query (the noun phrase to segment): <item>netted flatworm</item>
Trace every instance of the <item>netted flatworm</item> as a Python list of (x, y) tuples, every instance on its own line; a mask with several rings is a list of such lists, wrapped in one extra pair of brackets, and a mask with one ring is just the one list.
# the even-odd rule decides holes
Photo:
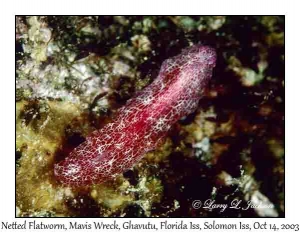
[(182, 53), (163, 62), (158, 76), (152, 83), (131, 99), (126, 104), (118, 110), (112, 122), (100, 129), (91, 133), (82, 144), (77, 147), (62, 161), (56, 164), (54, 168), (54, 173), (58, 180), (67, 185), (74, 186), (80, 186), (103, 182), (113, 178), (117, 175), (131, 168), (142, 158), (145, 153), (155, 149), (161, 140), (165, 137), (171, 126), (181, 118), (195, 111), (202, 96), (205, 88), (212, 75), (212, 71), (216, 62), (216, 55), (215, 50), (207, 46), (195, 45), (182, 51)]

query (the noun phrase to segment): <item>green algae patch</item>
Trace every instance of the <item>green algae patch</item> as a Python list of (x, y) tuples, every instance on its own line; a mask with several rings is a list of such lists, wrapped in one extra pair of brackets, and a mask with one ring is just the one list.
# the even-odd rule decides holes
[(53, 165), (55, 157), (55, 152), (60, 148), (64, 135), (64, 131), (67, 125), (75, 118), (80, 116), (79, 108), (75, 105), (57, 101), (36, 101), (33, 103), (26, 101), (17, 102), (16, 109), (16, 126), (17, 130), (16, 137), (16, 149), (22, 154), (21, 158), (17, 161), (16, 176), (16, 182), (17, 205), (24, 212), (29, 212), (45, 210), (54, 210), (59, 213), (65, 211), (63, 202), (65, 196), (71, 195), (69, 189), (59, 186), (53, 178)]

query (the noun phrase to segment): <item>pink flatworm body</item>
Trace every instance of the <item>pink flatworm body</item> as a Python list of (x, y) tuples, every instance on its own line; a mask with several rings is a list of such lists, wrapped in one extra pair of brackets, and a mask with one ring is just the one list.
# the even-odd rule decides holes
[(149, 85), (117, 111), (113, 121), (99, 130), (93, 132), (61, 162), (55, 164), (54, 171), (55, 176), (64, 184), (72, 186), (80, 186), (104, 182), (129, 169), (139, 161), (145, 153), (155, 149), (159, 143), (166, 135), (171, 126), (181, 118), (195, 111), (205, 88), (212, 75), (212, 71), (216, 62), (216, 54), (213, 48), (205, 46), (195, 45), (186, 49), (180, 54), (164, 61), (161, 67), (158, 77)]

